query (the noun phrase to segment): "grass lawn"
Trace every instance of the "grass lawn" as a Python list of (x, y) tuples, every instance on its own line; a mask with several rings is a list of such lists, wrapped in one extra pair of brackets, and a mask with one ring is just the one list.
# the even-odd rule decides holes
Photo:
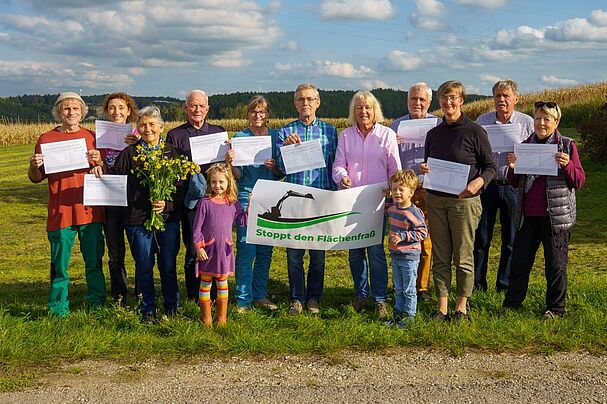
[[(198, 323), (199, 311), (195, 303), (185, 302), (176, 318), (164, 318), (156, 324), (141, 325), (136, 309), (127, 310), (108, 306), (91, 312), (84, 305), (85, 286), (82, 259), (76, 242), (70, 266), (70, 297), (71, 315), (64, 319), (49, 317), (46, 305), (49, 282), (49, 247), (45, 229), (47, 183), (31, 184), (27, 177), (28, 157), (34, 146), (1, 146), (0, 177), (0, 392), (25, 386), (45, 367), (64, 361), (97, 358), (137, 361), (151, 357), (176, 358), (199, 354), (218, 355), (248, 355), (316, 352), (329, 354), (340, 349), (376, 350), (389, 347), (434, 348), (458, 354), (472, 348), (496, 352), (512, 350), (542, 353), (557, 351), (587, 350), (599, 354), (607, 352), (607, 316), (604, 309), (607, 296), (607, 226), (604, 209), (607, 192), (607, 168), (584, 161), (587, 177), (587, 184), (578, 194), (578, 220), (570, 246), (569, 286), (566, 318), (542, 322), (538, 315), (543, 311), (545, 286), (541, 248), (531, 277), (529, 293), (521, 312), (497, 316), (503, 297), (492, 291), (474, 294), (470, 300), (470, 322), (465, 324), (440, 324), (429, 320), (436, 309), (435, 302), (419, 304), (417, 321), (406, 330), (388, 328), (374, 318), (372, 307), (360, 314), (351, 309), (352, 285), (345, 251), (328, 251), (325, 287), (320, 316), (288, 316), (289, 297), (285, 250), (276, 247), (269, 282), (269, 297), (281, 304), (280, 310), (273, 314), (257, 310), (241, 315), (230, 312), (226, 329), (205, 329)], [(494, 284), (499, 248), (493, 246), (490, 258), (489, 285)], [(127, 269), (131, 291), (134, 280), (133, 263), (127, 252)], [(179, 264), (178, 273), (183, 297), (183, 270)], [(177, 262), (183, 263), (183, 247)], [(103, 262), (108, 286), (107, 264)], [(564, 130), (567, 135), (574, 135), (573, 131)]]

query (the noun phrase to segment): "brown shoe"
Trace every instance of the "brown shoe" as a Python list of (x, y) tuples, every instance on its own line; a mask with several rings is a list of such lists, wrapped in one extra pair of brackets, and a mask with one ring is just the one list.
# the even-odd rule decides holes
[(256, 306), (271, 311), (276, 311), (278, 308), (278, 306), (267, 298), (263, 298), (265, 299), (256, 300), (252, 303)]
[(306, 302), (306, 307), (308, 311), (312, 314), (316, 315), (320, 313), (318, 300), (311, 299)]
[(375, 305), (375, 313), (379, 320), (385, 320), (389, 318), (387, 303), (382, 301), (383, 302), (376, 302)]
[(352, 304), (353, 307), (356, 312), (361, 312), (366, 305), (367, 303), (367, 299), (361, 296), (357, 295), (355, 295), (353, 299)]
[(227, 323), (227, 312), (228, 300), (221, 300), (217, 299), (216, 302), (216, 320), (217, 326), (221, 327), (225, 327)]
[(237, 314), (243, 314), (249, 311), (250, 309), (250, 307), (246, 306), (237, 306), (235, 310)]
[(289, 314), (296, 315), (302, 313), (303, 309), (302, 303), (298, 300), (293, 300), (289, 309)]
[(206, 301), (202, 302), (202, 300), (199, 304), (201, 312), (201, 323), (206, 327), (212, 327), (211, 303), (211, 301)]

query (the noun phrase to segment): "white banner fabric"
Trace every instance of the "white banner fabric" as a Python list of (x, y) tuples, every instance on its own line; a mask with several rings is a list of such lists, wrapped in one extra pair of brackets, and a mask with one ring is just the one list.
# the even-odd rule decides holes
[(306, 249), (327, 250), (360, 248), (379, 244), (383, 241), (382, 233), (384, 214), (384, 196), (383, 189), (387, 188), (387, 184), (377, 184), (336, 191), (329, 191), (280, 181), (258, 180), (253, 190), (249, 209), (247, 239), (248, 243)]

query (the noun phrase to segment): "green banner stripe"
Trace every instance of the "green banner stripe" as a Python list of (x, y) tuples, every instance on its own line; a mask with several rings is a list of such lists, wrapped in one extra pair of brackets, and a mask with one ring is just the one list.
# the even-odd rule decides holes
[(257, 226), (275, 229), (286, 229), (301, 228), (336, 219), (354, 214), (359, 214), (359, 212), (346, 212), (338, 214), (310, 220), (302, 222), (280, 222), (268, 220), (260, 217), (257, 218)]

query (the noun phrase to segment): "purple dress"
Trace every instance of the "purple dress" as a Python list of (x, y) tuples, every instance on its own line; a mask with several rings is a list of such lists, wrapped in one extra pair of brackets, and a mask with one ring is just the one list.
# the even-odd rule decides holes
[(231, 204), (217, 198), (210, 198), (205, 196), (198, 202), (196, 215), (193, 224), (193, 241), (197, 251), (203, 246), (209, 258), (205, 261), (196, 260), (196, 276), (205, 275), (221, 278), (234, 273), (234, 258), (232, 234), (232, 229), (234, 222), (242, 226), (246, 226), (247, 216), (239, 202)]

